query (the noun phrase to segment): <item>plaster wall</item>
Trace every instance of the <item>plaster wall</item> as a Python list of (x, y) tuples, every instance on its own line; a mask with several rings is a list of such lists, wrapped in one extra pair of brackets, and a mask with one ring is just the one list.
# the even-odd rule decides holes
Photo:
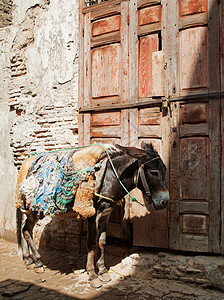
[[(78, 145), (78, 22), (78, 1), (54, 0), (34, 0), (26, 1), (20, 0), (12, 1), (2, 0), (10, 9), (11, 20), (7, 15), (2, 22), (0, 16), (0, 66), (2, 71), (0, 75), (0, 185), (1, 192), (0, 229), (1, 236), (9, 240), (16, 240), (16, 220), (14, 204), (15, 200), (15, 189), (17, 173), (22, 163), (31, 152), (39, 152), (72, 147)], [(36, 237), (49, 236), (46, 232), (41, 234), (46, 228), (57, 233), (51, 220), (47, 222), (52, 224), (46, 227), (46, 222), (40, 223), (35, 234)], [(68, 231), (67, 236), (73, 236), (80, 231), (72, 228), (72, 235)], [(61, 220), (61, 225), (71, 220)], [(65, 242), (62, 247), (66, 248)], [(68, 245), (72, 242), (67, 241)]]

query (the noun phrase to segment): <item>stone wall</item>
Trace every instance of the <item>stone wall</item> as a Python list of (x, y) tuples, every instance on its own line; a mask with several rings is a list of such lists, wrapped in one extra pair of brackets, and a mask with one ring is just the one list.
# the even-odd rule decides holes
[[(0, 147), (0, 188), (4, 191), (1, 195), (3, 208), (0, 214), (0, 233), (4, 238), (15, 240), (16, 225), (14, 208), (16, 177), (21, 164), (31, 152), (40, 152), (73, 147), (78, 144), (78, 32), (79, 13), (78, 0), (73, 1), (59, 0), (18, 0), (14, 1), (7, 0), (0, 2), (0, 28), (0, 40), (1, 66), (5, 73), (0, 77), (1, 89), (0, 99), (1, 111), (0, 129), (1, 139), (5, 141)], [(64, 224), (71, 225), (71, 220), (60, 220), (61, 230), (57, 230), (60, 226), (50, 220), (46, 223), (40, 222), (36, 229), (35, 236), (42, 239), (42, 245), (46, 244), (43, 237), (52, 236), (53, 232), (62, 237), (63, 231), (66, 227), (66, 236), (76, 241), (80, 231)], [(7, 223), (11, 234), (7, 234)], [(64, 247), (66, 243), (58, 243)], [(61, 238), (54, 237), (56, 241)]]
[(10, 98), (9, 102), (11, 109), (15, 111), (17, 116), (14, 124), (10, 132), (15, 165), (19, 166), (26, 157), (32, 152), (39, 152), (71, 147), (77, 145), (78, 139), (77, 113), (78, 91), (78, 3), (74, 1), (69, 2), (56, 0), (48, 2), (38, 0), (34, 2), (32, 7), (27, 8), (24, 19), (17, 27), (17, 31), (12, 45), (11, 60), (11, 81), (9, 93)]

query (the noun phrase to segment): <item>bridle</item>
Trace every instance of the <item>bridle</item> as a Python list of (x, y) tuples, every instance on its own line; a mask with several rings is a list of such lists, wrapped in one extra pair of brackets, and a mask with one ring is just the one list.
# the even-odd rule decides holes
[[(148, 199), (150, 199), (151, 193), (146, 179), (144, 169), (144, 165), (153, 161), (160, 158), (161, 157), (157, 156), (141, 164), (139, 164), (138, 172), (137, 171), (136, 188), (138, 184), (139, 176), (140, 176), (142, 183), (143, 187), (145, 191), (144, 195), (146, 195)], [(151, 204), (151, 200), (149, 200), (147, 204), (143, 204), (136, 199), (132, 197), (128, 190), (126, 188), (121, 181), (116, 171), (114, 166), (107, 149), (105, 148), (107, 155), (109, 161), (116, 177), (123, 188), (131, 198), (131, 201), (136, 202), (142, 206), (146, 207), (149, 204)], [(116, 201), (108, 197), (106, 197), (102, 195), (95, 192), (94, 191), (95, 196), (97, 196), (103, 198), (112, 202), (116, 202)], [(139, 161), (137, 162), (139, 163)]]
[[(149, 163), (155, 160), (161, 158), (158, 156), (154, 158), (150, 159), (152, 160), (145, 161), (147, 162), (140, 164), (138, 161), (139, 165), (139, 166), (136, 179), (135, 182), (136, 187), (137, 187), (139, 179), (140, 176), (142, 184), (143, 185), (144, 191), (145, 192), (144, 195), (146, 195), (148, 199), (151, 195), (150, 189), (147, 182), (145, 175), (145, 173), (144, 168), (145, 164)], [(152, 201), (149, 201), (149, 205), (151, 202)]]

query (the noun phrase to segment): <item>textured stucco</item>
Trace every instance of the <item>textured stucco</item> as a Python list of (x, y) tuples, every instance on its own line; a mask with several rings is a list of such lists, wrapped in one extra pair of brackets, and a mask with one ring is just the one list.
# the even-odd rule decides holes
[[(0, 27), (0, 66), (2, 71), (0, 75), (0, 184), (1, 192), (0, 233), (5, 239), (16, 240), (16, 220), (14, 204), (15, 200), (15, 194), (16, 178), (21, 164), (30, 152), (38, 152), (71, 147), (78, 144), (78, 122), (77, 118), (78, 98), (78, 1), (54, 0), (33, 0), (27, 1), (18, 0), (14, 1), (5, 1), (10, 9), (11, 20)], [(40, 223), (39, 231), (44, 230), (45, 225)], [(36, 236), (41, 236), (40, 232), (36, 232)], [(55, 231), (51, 224), (50, 230)]]

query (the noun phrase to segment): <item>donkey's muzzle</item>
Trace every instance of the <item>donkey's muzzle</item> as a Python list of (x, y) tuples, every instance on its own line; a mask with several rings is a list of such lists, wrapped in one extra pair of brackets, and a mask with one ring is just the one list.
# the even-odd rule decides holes
[(152, 201), (153, 205), (156, 210), (160, 210), (166, 208), (168, 206), (170, 199), (169, 192), (167, 191), (164, 191), (160, 192), (152, 197)]

